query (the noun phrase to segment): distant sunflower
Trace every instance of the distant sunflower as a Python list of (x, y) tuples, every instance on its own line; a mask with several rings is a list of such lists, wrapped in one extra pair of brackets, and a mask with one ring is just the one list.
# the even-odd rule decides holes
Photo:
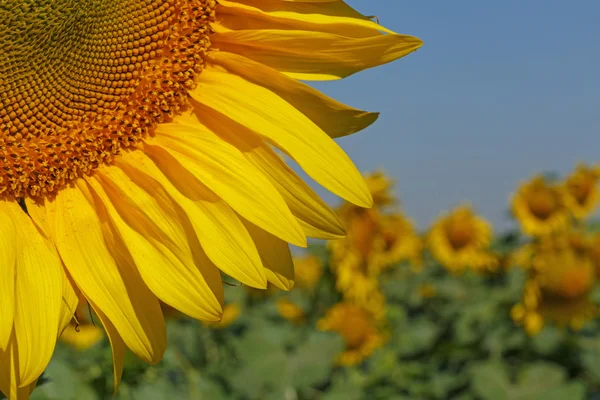
[(291, 322), (295, 324), (300, 324), (304, 322), (306, 314), (303, 308), (289, 300), (290, 299), (282, 298), (277, 301), (276, 306), (279, 313), (282, 317)]
[(336, 288), (343, 293), (345, 298), (362, 306), (379, 315), (384, 308), (384, 299), (380, 292), (378, 277), (385, 270), (403, 261), (408, 261), (418, 266), (422, 249), (422, 242), (411, 220), (405, 217), (398, 209), (398, 201), (391, 191), (393, 183), (381, 170), (365, 175), (365, 181), (374, 200), (374, 208), (364, 209), (348, 203), (343, 204), (338, 211), (347, 231), (347, 236), (342, 239), (329, 241), (327, 245), (330, 252), (330, 264), (336, 278)]
[(205, 321), (204, 324), (209, 327), (219, 329), (223, 329), (228, 327), (234, 323), (239, 317), (241, 313), (241, 306), (237, 303), (232, 303), (224, 305), (223, 310), (222, 317), (220, 321)]
[(354, 304), (348, 303), (338, 303), (328, 310), (325, 316), (318, 322), (317, 326), (320, 330), (336, 332), (344, 339), (345, 345), (345, 349), (338, 359), (339, 364), (347, 366), (357, 365), (372, 354), (374, 350), (381, 346), (385, 340), (385, 336), (378, 327), (375, 319), (364, 309)]
[[(561, 326), (569, 326), (574, 329), (580, 329), (586, 321), (595, 317), (598, 312), (598, 307), (590, 300), (590, 294), (596, 279), (597, 260), (595, 260), (590, 242), (577, 232), (570, 232), (557, 236), (544, 238), (535, 245), (532, 255), (530, 267), (531, 274), (525, 288), (522, 304), (513, 309), (513, 319), (524, 322), (529, 334), (536, 334), (546, 320)], [(536, 322), (540, 317), (542, 322)], [(529, 317), (532, 321), (526, 322)], [(527, 329), (527, 324), (532, 326)]]
[(523, 231), (529, 235), (538, 236), (545, 235), (560, 230), (565, 229), (569, 223), (569, 212), (564, 202), (563, 192), (559, 186), (548, 182), (543, 176), (536, 176), (529, 181), (522, 184), (512, 198), (512, 210), (516, 218), (521, 225)]
[(571, 175), (567, 177), (564, 183), (564, 200), (565, 204), (575, 218), (582, 219), (591, 214), (595, 209), (600, 198), (600, 194), (598, 186), (598, 182), (600, 178), (600, 167), (590, 167), (581, 163)]
[(85, 350), (93, 346), (104, 338), (104, 331), (96, 323), (90, 313), (89, 307), (82, 296), (80, 296), (80, 302), (73, 319), (64, 330), (60, 336), (60, 340), (78, 350)]
[(293, 266), (287, 243), (306, 246), (306, 237), (339, 238), (345, 234), (338, 217), (274, 152), (273, 145), (296, 161), (311, 177), (331, 191), (363, 207), (373, 202), (361, 175), (333, 139), (359, 131), (375, 121), (377, 114), (351, 108), (327, 97), (297, 80), (335, 80), (399, 58), (421, 47), (421, 40), (391, 32), (339, 1), (161, 0), (13, 0), (2, 2), (0, 44), (0, 229), (2, 243), (0, 289), (0, 390), (12, 399), (26, 399), (51, 357), (57, 337), (71, 319), (77, 304), (74, 288), (81, 291), (105, 327), (113, 348), (116, 387), (121, 375), (126, 347), (146, 362), (157, 363), (166, 349), (165, 327), (159, 300), (197, 319), (216, 322), (223, 317), (223, 293), (220, 270), (247, 285), (264, 289), (269, 281), (282, 288), (292, 287)]
[(312, 289), (317, 285), (323, 274), (323, 266), (321, 261), (318, 257), (311, 255), (296, 258), (294, 258), (295, 286), (296, 287), (304, 289)]
[(373, 199), (374, 206), (379, 207), (384, 207), (390, 205), (394, 205), (397, 201), (397, 200), (392, 191), (393, 186), (393, 182), (385, 172), (380, 170), (371, 173), (364, 177)]
[(467, 268), (471, 268), (475, 270), (494, 270), (498, 265), (500, 261), (490, 252), (489, 247), (492, 236), (492, 228), (486, 220), (474, 214), (470, 206), (460, 206), (439, 218), (431, 228), (427, 238), (429, 248), (436, 259), (451, 272), (460, 272)]
[(356, 213), (350, 221), (345, 219), (348, 232), (347, 238), (329, 242), (328, 247), (331, 251), (330, 264), (335, 276), (337, 289), (343, 294), (345, 298), (363, 306), (378, 315), (383, 311), (385, 302), (380, 290), (378, 278), (383, 271), (403, 261), (409, 261), (415, 266), (419, 261), (422, 248), (422, 243), (415, 231), (412, 222), (400, 214), (382, 215), (372, 210), (366, 210), (362, 213)]

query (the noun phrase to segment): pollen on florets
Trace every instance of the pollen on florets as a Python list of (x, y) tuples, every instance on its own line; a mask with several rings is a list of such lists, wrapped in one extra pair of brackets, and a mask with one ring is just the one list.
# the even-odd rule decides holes
[(77, 177), (89, 173), (103, 163), (109, 163), (121, 150), (136, 146), (137, 142), (152, 133), (157, 124), (167, 122), (187, 107), (187, 91), (194, 86), (195, 76), (202, 71), (204, 55), (210, 46), (210, 22), (214, 20), (215, 0), (11, 0), (0, 8), (0, 106), (0, 195), (17, 198), (50, 194)]

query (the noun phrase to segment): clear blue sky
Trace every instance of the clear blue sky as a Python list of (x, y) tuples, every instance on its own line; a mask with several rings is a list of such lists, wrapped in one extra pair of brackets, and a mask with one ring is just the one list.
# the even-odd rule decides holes
[[(365, 14), (379, 16), (381, 23), (398, 32), (419, 36), (426, 43), (419, 51), (391, 64), (366, 71), (342, 81), (320, 83), (313, 85), (333, 97), (359, 108), (382, 112), (379, 121), (367, 130), (339, 141), (363, 172), (382, 166), (397, 180), (397, 190), (406, 211), (423, 229), (443, 210), (467, 200), (502, 229), (507, 227), (507, 199), (518, 183), (538, 171), (568, 172), (577, 161), (600, 162), (600, 0), (486, 1), (476, 0), (454, 1), (350, 0), (349, 4)], [(338, 200), (332, 196), (324, 197), (334, 205)]]

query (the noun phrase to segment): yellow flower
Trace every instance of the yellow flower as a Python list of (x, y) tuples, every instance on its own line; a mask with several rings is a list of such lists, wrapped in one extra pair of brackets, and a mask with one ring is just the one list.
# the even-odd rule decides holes
[(224, 305), (222, 317), (220, 321), (205, 321), (204, 324), (210, 327), (220, 329), (226, 328), (232, 324), (238, 319), (241, 312), (241, 308), (239, 304), (235, 303)]
[(512, 197), (512, 210), (515, 216), (521, 225), (523, 231), (530, 235), (539, 236), (562, 230), (568, 227), (570, 219), (569, 212), (565, 205), (563, 193), (560, 187), (556, 185), (548, 183), (546, 179), (542, 176), (536, 176), (528, 182), (523, 183), (518, 189), (516, 194)]
[(589, 239), (589, 243), (590, 255), (596, 267), (596, 277), (600, 279), (600, 233), (596, 233)]
[(299, 306), (284, 298), (278, 300), (276, 304), (279, 314), (284, 318), (293, 323), (298, 324), (304, 322), (305, 317), (305, 313), (303, 309)]
[(382, 207), (390, 205), (394, 205), (397, 201), (396, 197), (392, 193), (393, 182), (386, 174), (384, 171), (375, 171), (364, 177), (373, 199), (373, 203), (375, 207)]
[(400, 214), (381, 215), (372, 210), (355, 214), (353, 219), (347, 221), (348, 231), (348, 238), (328, 242), (328, 247), (331, 252), (330, 263), (336, 278), (336, 287), (348, 299), (359, 304), (373, 312), (379, 314), (383, 308), (384, 300), (379, 292), (378, 277), (382, 271), (402, 261), (411, 261), (416, 264), (421, 252), (422, 243), (415, 231), (412, 223)]
[(338, 357), (338, 363), (347, 366), (357, 365), (372, 354), (372, 352), (383, 344), (384, 340), (384, 334), (377, 328), (375, 319), (365, 310), (357, 305), (349, 303), (338, 303), (328, 310), (324, 318), (318, 321), (317, 327), (321, 330), (336, 332), (344, 338), (345, 346), (345, 351)]
[[(535, 319), (539, 316), (544, 320), (548, 320), (560, 326), (569, 326), (574, 329), (580, 329), (586, 321), (597, 315), (597, 306), (592, 303), (589, 295), (596, 280), (597, 261), (594, 257), (590, 241), (578, 232), (569, 232), (556, 236), (546, 236), (532, 246), (530, 262), (528, 266), (531, 274), (525, 287), (522, 306), (523, 312), (514, 312), (513, 318), (518, 322), (524, 322), (529, 317)], [(535, 334), (540, 330), (530, 329), (529, 334)], [(532, 327), (544, 325), (530, 322)]]
[(449, 213), (441, 216), (431, 229), (428, 236), (428, 246), (434, 256), (444, 267), (453, 272), (460, 272), (467, 268), (471, 268), (478, 271), (496, 269), (500, 261), (490, 252), (489, 247), (492, 236), (492, 230), (487, 221), (473, 213), (472, 209), (468, 206), (460, 206)]
[(247, 285), (264, 289), (268, 282), (285, 289), (292, 287), (293, 265), (287, 244), (306, 246), (306, 237), (339, 238), (345, 233), (338, 217), (272, 150), (272, 145), (293, 158), (307, 174), (332, 192), (362, 207), (373, 204), (367, 187), (354, 165), (333, 139), (359, 131), (375, 121), (378, 113), (364, 112), (332, 100), (298, 80), (336, 80), (407, 55), (421, 46), (421, 40), (389, 31), (340, 1), (315, 2), (216, 0), (43, 1), (13, 0), (4, 3), (0, 19), (0, 99), (0, 238), (3, 250), (0, 262), (0, 390), (12, 399), (26, 399), (51, 357), (58, 335), (69, 322), (77, 304), (74, 287), (81, 291), (105, 327), (113, 348), (116, 387), (120, 379), (126, 347), (148, 363), (157, 363), (165, 352), (166, 336), (159, 300), (198, 320), (221, 321), (224, 295), (219, 270)]
[(322, 277), (323, 271), (323, 266), (319, 258), (311, 255), (295, 258), (294, 259), (295, 283), (295, 287), (306, 289), (311, 289), (315, 287)]
[(330, 265), (336, 277), (336, 286), (346, 299), (359, 304), (377, 315), (381, 315), (385, 308), (385, 300), (380, 292), (378, 278), (382, 271), (402, 261), (411, 261), (414, 266), (419, 263), (422, 250), (422, 242), (415, 230), (413, 222), (399, 212), (383, 213), (385, 207), (396, 205), (396, 200), (390, 191), (392, 181), (380, 171), (364, 176), (374, 200), (375, 207), (371, 209), (363, 209), (347, 203), (340, 207), (339, 213), (347, 230), (347, 238), (328, 242), (327, 246), (330, 251)]
[(575, 218), (582, 219), (586, 217), (594, 211), (598, 203), (600, 196), (598, 188), (598, 181), (600, 177), (600, 167), (589, 167), (581, 163), (571, 175), (567, 177), (564, 183), (564, 202), (567, 207)]
[(423, 242), (416, 232), (413, 221), (407, 219), (404, 215), (397, 213), (382, 216), (379, 220), (379, 231), (377, 235), (373, 237), (372, 249), (368, 267), (370, 274), (375, 275), (395, 264), (401, 261), (409, 261), (414, 265), (419, 264), (423, 248)]

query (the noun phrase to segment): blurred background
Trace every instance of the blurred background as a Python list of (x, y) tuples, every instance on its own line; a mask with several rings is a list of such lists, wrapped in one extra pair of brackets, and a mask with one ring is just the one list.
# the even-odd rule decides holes
[[(421, 37), (426, 45), (401, 61), (336, 82), (319, 83), (314, 86), (333, 97), (358, 108), (382, 112), (378, 122), (363, 132), (339, 141), (364, 173), (376, 203), (371, 211), (353, 207), (316, 188), (339, 213), (349, 231), (346, 240), (312, 243), (307, 251), (296, 250), (296, 288), (289, 293), (272, 286), (266, 291), (251, 290), (227, 278), (225, 317), (218, 325), (203, 325), (165, 307), (169, 332), (169, 347), (162, 363), (150, 367), (130, 356), (117, 399), (281, 399), (285, 400), (422, 399), (600, 399), (600, 323), (598, 319), (600, 262), (600, 236), (597, 222), (600, 136), (599, 128), (600, 3), (591, 0), (530, 2), (424, 2), (348, 0), (351, 5), (395, 31)], [(32, 399), (110, 399), (113, 392), (110, 344), (85, 304), (77, 311), (78, 320), (63, 335), (54, 358)]]

